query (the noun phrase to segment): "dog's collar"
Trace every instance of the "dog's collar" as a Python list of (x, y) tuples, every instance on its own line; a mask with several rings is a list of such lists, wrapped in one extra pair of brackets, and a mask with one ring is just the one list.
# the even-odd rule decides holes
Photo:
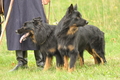
[(44, 44), (46, 42), (47, 38), (41, 43), (40, 44), (40, 45)]

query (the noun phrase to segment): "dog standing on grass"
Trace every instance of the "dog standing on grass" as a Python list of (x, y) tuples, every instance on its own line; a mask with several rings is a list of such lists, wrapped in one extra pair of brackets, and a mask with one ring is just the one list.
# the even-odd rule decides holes
[[(41, 45), (41, 51), (45, 51), (47, 55), (46, 61), (45, 63), (44, 70), (46, 70), (50, 68), (52, 60), (52, 56), (53, 54), (56, 55), (56, 62), (57, 68), (59, 68), (64, 65), (64, 69), (69, 70), (67, 71), (72, 72), (74, 69), (75, 63), (78, 56), (80, 56), (80, 65), (82, 65), (84, 64), (84, 60), (83, 55), (84, 50), (87, 50), (93, 57), (96, 65), (102, 63), (103, 65), (106, 61), (105, 56), (105, 48), (104, 33), (97, 28), (97, 27), (90, 25), (85, 25), (89, 23), (84, 19), (80, 16), (82, 16), (78, 10), (77, 12), (77, 5), (73, 7), (73, 5), (71, 4), (68, 9), (65, 15), (60, 21), (57, 26), (53, 25), (49, 25), (45, 23), (42, 23), (41, 18), (36, 18), (31, 21), (25, 23), (23, 27), (22, 28), (17, 30), (17, 33), (21, 34), (24, 33), (28, 33), (27, 36), (31, 37), (31, 38), (36, 44)], [(70, 62), (68, 62), (68, 60), (70, 57)], [(63, 60), (64, 58), (64, 62)]]
[(23, 38), (29, 37), (33, 40), (32, 41), (38, 45), (40, 45), (40, 51), (46, 53), (47, 56), (46, 57), (44, 68), (44, 70), (48, 70), (51, 66), (52, 64), (53, 54), (56, 58), (56, 63), (57, 69), (60, 69), (63, 65), (64, 64), (63, 59), (59, 52), (57, 48), (57, 42), (54, 35), (55, 27), (57, 26), (53, 25), (50, 25), (46, 23), (43, 23), (40, 17), (36, 18), (35, 18), (32, 20), (24, 23), (23, 27), (15, 31), (20, 34), (25, 34), (25, 33), (28, 35)]
[[(72, 4), (71, 4), (68, 9), (65, 15), (60, 21), (57, 26), (55, 30), (55, 34), (58, 44), (58, 49), (61, 55), (63, 56), (64, 60), (64, 69), (68, 70), (70, 72), (74, 71), (74, 68), (76, 60), (79, 54), (80, 58), (80, 64), (83, 65), (84, 63), (83, 55), (83, 51), (86, 50), (94, 57), (95, 64), (99, 64), (102, 63), (102, 64), (106, 62), (105, 55), (105, 50), (104, 50), (105, 48), (104, 33), (97, 28), (97, 27), (90, 25), (85, 25), (89, 23), (84, 19), (83, 20), (82, 16), (78, 10), (77, 12), (77, 5), (74, 6), (74, 8)], [(70, 57), (70, 62), (68, 62), (68, 60)]]

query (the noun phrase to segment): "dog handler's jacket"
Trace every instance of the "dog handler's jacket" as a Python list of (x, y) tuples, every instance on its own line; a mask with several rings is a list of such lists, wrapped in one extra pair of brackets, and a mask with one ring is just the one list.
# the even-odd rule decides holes
[[(32, 39), (27, 39), (27, 40), (22, 42), (22, 43), (19, 42), (20, 38), (23, 35), (19, 35), (15, 33), (15, 29), (16, 30), (22, 27), (22, 26), (24, 22), (29, 21), (36, 17), (41, 17), (45, 23), (46, 21), (46, 19), (42, 4), (42, 2), (41, 2), (42, 0), (14, 0), (14, 1), (11, 13), (8, 24), (7, 23), (6, 32), (7, 44), (8, 50), (36, 50), (40, 49), (38, 45), (37, 47), (31, 40)], [(11, 0), (4, 0), (4, 5), (5, 17), (7, 14), (8, 8)]]

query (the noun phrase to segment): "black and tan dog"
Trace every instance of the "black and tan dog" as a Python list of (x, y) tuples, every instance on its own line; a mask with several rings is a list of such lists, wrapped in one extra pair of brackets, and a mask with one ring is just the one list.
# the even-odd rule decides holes
[[(105, 63), (106, 61), (105, 57), (105, 53), (104, 48), (105, 48), (104, 33), (97, 28), (97, 27), (90, 25), (86, 25), (87, 23), (87, 21), (82, 18), (80, 13), (77, 10), (77, 6), (73, 7), (73, 5), (71, 4), (67, 11), (65, 15), (58, 24), (56, 29), (55, 30), (55, 34), (58, 44), (58, 49), (61, 55), (64, 56), (64, 67), (66, 70), (67, 68), (69, 72), (70, 72), (74, 70), (74, 66), (78, 55), (79, 53), (80, 59), (80, 64), (83, 65), (84, 63), (83, 55), (83, 51), (86, 50), (94, 57), (95, 63), (96, 64)], [(70, 57), (70, 62), (68, 62), (68, 60)]]
[(60, 54), (57, 48), (57, 43), (54, 35), (55, 27), (57, 26), (53, 25), (48, 25), (47, 23), (43, 23), (40, 17), (36, 18), (34, 18), (34, 19), (25, 23), (24, 24), (22, 28), (17, 30), (16, 32), (20, 34), (29, 33), (29, 36), (33, 41), (35, 43), (38, 45), (40, 45), (40, 51), (44, 52), (44, 54), (45, 52), (47, 56), (46, 57), (46, 61), (44, 66), (44, 70), (46, 70), (50, 68), (51, 67), (53, 55), (56, 57), (56, 64), (57, 68), (58, 68), (62, 67), (64, 62), (63, 63), (63, 59)]

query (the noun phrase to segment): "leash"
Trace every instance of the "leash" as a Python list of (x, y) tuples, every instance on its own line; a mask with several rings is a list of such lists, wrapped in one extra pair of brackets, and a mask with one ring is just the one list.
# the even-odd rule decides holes
[[(48, 11), (47, 22), (49, 23), (50, 22), (50, 18), (51, 6), (52, 5), (51, 0), (48, 4)], [(55, 22), (56, 25), (57, 23), (57, 18), (56, 20), (54, 9), (53, 11), (54, 8), (52, 6), (52, 11)], [(45, 8), (44, 7), (44, 9), (45, 9)], [(45, 12), (45, 11), (44, 10), (44, 12)]]
[[(47, 23), (49, 23), (50, 15), (50, 4), (51, 0), (48, 4), (49, 5), (48, 8), (48, 16), (46, 16), (46, 20)], [(46, 15), (45, 6), (46, 5), (43, 5), (43, 9), (45, 14)]]
[[(53, 7), (52, 6), (52, 11), (55, 23), (56, 24), (58, 24), (58, 22), (55, 16), (55, 12)], [(51, 5), (52, 5), (52, 4), (51, 3)]]
[(11, 0), (10, 3), (8, 11), (5, 22), (3, 30), (0, 37), (0, 44), (1, 44), (4, 33), (9, 19), (12, 8), (14, 0)]

